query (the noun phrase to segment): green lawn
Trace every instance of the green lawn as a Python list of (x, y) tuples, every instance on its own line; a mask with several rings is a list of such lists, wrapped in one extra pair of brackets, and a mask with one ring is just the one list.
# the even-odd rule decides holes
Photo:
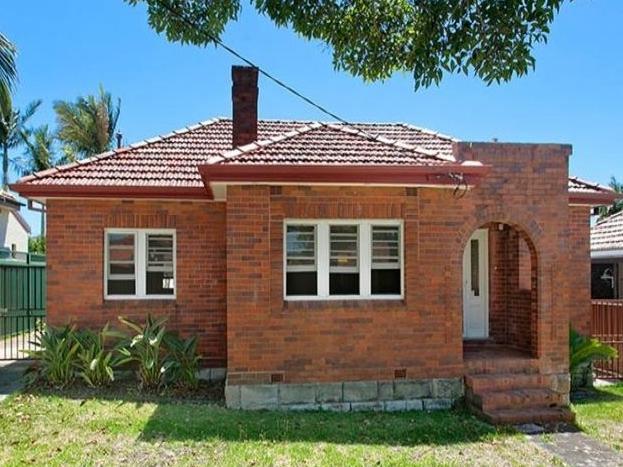
[(619, 451), (623, 451), (623, 383), (606, 387), (601, 387), (593, 391), (588, 391), (575, 398), (574, 407), (577, 417), (577, 423), (586, 433), (604, 442)]
[(121, 391), (117, 395), (76, 389), (62, 395), (49, 391), (26, 393), (13, 396), (0, 405), (0, 465), (34, 464), (129, 465), (363, 465), (540, 465), (558, 463), (556, 459), (521, 436), (508, 432), (499, 432), (464, 412), (353, 413), (349, 414), (320, 412), (309, 413), (241, 412), (225, 410), (220, 404), (155, 397), (145, 401)]

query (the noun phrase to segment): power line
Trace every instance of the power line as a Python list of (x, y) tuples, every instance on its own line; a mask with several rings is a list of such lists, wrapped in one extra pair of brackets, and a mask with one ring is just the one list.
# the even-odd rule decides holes
[[(202, 30), (202, 32), (207, 38), (222, 48), (248, 65), (255, 68), (263, 75), (278, 85), (320, 111), (325, 114), (344, 124), (352, 126), (347, 120), (342, 118), (321, 105), (315, 102), (287, 84), (253, 62), (245, 57), (234, 49), (226, 44), (219, 38), (212, 35)], [(157, 0), (159, 4), (167, 10), (171, 14), (191, 28), (198, 30), (199, 26), (188, 18), (182, 13), (175, 9), (165, 1)]]
[[(256, 64), (231, 47), (226, 44), (219, 38), (201, 30), (198, 24), (189, 19), (181, 12), (173, 7), (165, 0), (155, 0), (172, 15), (192, 29), (201, 31), (208, 39), (248, 65), (258, 70), (258, 72), (289, 92), (320, 111), (347, 126), (355, 128), (361, 135), (366, 137), (371, 140), (380, 141), (384, 139), (379, 135), (375, 135), (354, 126), (355, 125), (312, 100)], [(454, 197), (462, 197), (466, 192), (468, 188), (467, 184), (462, 173), (460, 174), (450, 174), (452, 179), (456, 182), (454, 193)], [(460, 196), (456, 196), (462, 185), (466, 186), (464, 192)], [(397, 151), (406, 151), (413, 152), (412, 149), (396, 147)]]

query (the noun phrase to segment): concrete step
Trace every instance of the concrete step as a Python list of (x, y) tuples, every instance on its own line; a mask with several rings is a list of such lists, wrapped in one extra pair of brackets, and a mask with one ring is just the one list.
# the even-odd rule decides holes
[(571, 423), (575, 420), (575, 415), (568, 407), (556, 407), (552, 408), (546, 407), (536, 407), (532, 408), (498, 409), (482, 412), (481, 416), (490, 423), (497, 425), (512, 425), (528, 423), (555, 423), (562, 422)]
[(517, 357), (506, 357), (504, 358), (492, 358), (488, 359), (484, 358), (470, 359), (464, 360), (465, 370), (467, 375), (490, 374), (515, 374), (519, 373), (528, 374), (534, 374), (539, 372), (539, 363), (537, 359), (533, 359)]
[(510, 409), (520, 410), (538, 408), (547, 408), (560, 407), (564, 405), (563, 401), (560, 395), (550, 389), (544, 388), (524, 388), (499, 391), (487, 391), (475, 394), (469, 391), (467, 396), (472, 404), (485, 413), (497, 410)]
[(544, 386), (543, 376), (533, 373), (524, 374), (520, 373), (502, 373), (498, 374), (487, 374), (467, 375), (465, 378), (466, 387), (476, 393), (487, 391), (506, 390), (510, 389), (531, 388), (540, 388)]

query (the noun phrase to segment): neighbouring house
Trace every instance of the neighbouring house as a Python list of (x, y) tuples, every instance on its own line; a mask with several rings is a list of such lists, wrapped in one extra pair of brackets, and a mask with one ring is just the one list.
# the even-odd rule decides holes
[(600, 220), (591, 228), (591, 259), (592, 263), (591, 286), (592, 299), (623, 299), (623, 212), (620, 212)]
[(11, 194), (5, 191), (0, 190), (0, 250), (4, 250), (0, 253), (0, 257), (10, 257), (18, 252), (28, 252), (28, 239), (31, 232), (30, 226), (21, 214), (20, 209), (23, 205)]
[(169, 316), (169, 326), (185, 334), (198, 334), (205, 367), (227, 372), (225, 401), (230, 408), (257, 409), (396, 410), (446, 408), (465, 395), (472, 406), (494, 423), (569, 419), (568, 323), (587, 333), (590, 316), (589, 218), (592, 206), (613, 202), (615, 193), (568, 176), (569, 145), (467, 142), (400, 122), (347, 124), (281, 120), (257, 120), (257, 69), (233, 67), (233, 119), (218, 118), (95, 157), (25, 177), (12, 187), (24, 196), (47, 204), (48, 321), (52, 324), (71, 322), (84, 326), (100, 326), (122, 315), (143, 319), (147, 313)]

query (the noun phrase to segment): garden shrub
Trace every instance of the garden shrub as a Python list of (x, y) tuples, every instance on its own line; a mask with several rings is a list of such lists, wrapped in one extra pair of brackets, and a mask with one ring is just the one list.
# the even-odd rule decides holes
[(62, 388), (70, 384), (75, 380), (76, 372), (77, 355), (80, 345), (77, 339), (75, 326), (67, 326), (60, 328), (50, 326), (46, 326), (43, 330), (38, 340), (32, 343), (39, 349), (27, 351), (27, 354), (32, 358), (39, 361), (34, 373), (34, 379), (42, 380), (51, 385)]
[(95, 387), (102, 386), (110, 383), (115, 380), (114, 370), (121, 364), (122, 358), (117, 353), (114, 345), (107, 345), (111, 340), (115, 339), (118, 341), (125, 338), (125, 335), (117, 331), (112, 330), (107, 323), (102, 330), (96, 332), (89, 330), (81, 330), (76, 333), (76, 338), (79, 344), (79, 349), (77, 355), (77, 375), (81, 377), (88, 386)]
[(197, 353), (197, 337), (193, 336), (186, 339), (181, 338), (175, 334), (171, 333), (165, 333), (165, 345), (170, 354), (173, 364), (170, 375), (171, 381), (175, 384), (187, 389), (196, 389), (199, 383), (197, 373), (198, 373), (200, 357)]
[(167, 352), (163, 342), (166, 329), (164, 325), (166, 318), (156, 320), (149, 315), (145, 323), (141, 324), (119, 316), (120, 321), (136, 333), (129, 344), (119, 349), (119, 351), (123, 357), (120, 363), (133, 362), (138, 366), (137, 373), (141, 387), (147, 389), (158, 389), (165, 385), (168, 380), (174, 361)]
[(592, 362), (596, 360), (615, 358), (617, 357), (617, 353), (616, 349), (601, 342), (597, 339), (581, 335), (573, 329), (570, 329), (569, 341), (570, 353), (569, 361), (571, 380), (571, 385), (573, 389), (581, 387), (592, 386)]

